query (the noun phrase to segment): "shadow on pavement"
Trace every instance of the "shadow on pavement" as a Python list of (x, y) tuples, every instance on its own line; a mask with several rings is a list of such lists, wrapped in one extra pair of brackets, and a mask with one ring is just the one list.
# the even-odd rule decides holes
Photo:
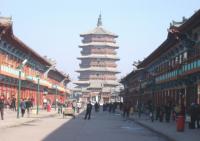
[[(123, 140), (130, 141), (164, 141), (165, 139), (156, 134), (151, 132), (129, 120), (125, 121), (123, 119), (119, 113), (115, 113), (101, 112), (95, 113), (93, 110), (91, 120), (86, 120), (84, 119), (85, 111), (84, 111), (80, 114), (74, 119), (73, 118), (67, 121), (61, 126), (55, 130), (43, 139), (42, 141), (61, 141), (65, 140), (70, 141), (92, 141), (90, 140), (97, 141), (125, 141)], [(60, 121), (61, 119), (61, 115), (59, 119)]]
[(43, 141), (59, 141), (64, 140), (73, 141), (75, 138), (78, 131), (79, 133), (82, 129), (81, 128), (82, 126), (83, 128), (86, 121), (83, 119), (85, 112), (84, 110), (83, 112), (82, 112), (73, 119), (73, 118), (69, 116), (65, 116), (64, 119), (62, 115), (60, 115), (59, 119), (62, 120), (66, 120), (66, 123), (61, 126), (57, 129), (55, 130), (42, 140)]

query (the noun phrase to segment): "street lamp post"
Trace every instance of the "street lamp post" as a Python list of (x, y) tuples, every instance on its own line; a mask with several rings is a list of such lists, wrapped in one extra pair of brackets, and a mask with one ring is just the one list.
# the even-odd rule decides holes
[(40, 88), (40, 78), (38, 74), (37, 77), (37, 109), (36, 113), (38, 116), (39, 112), (39, 102)]
[(17, 68), (19, 72), (18, 81), (19, 79), (18, 84), (18, 88), (17, 101), (18, 102), (17, 109), (17, 118), (19, 118), (20, 108), (20, 104), (21, 90), (21, 76), (22, 70), (24, 66), (27, 62), (27, 59), (25, 59)]

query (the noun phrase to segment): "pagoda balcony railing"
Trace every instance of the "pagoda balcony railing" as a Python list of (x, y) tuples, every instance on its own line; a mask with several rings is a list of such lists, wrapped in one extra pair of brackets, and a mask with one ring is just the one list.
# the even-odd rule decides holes
[(116, 68), (118, 66), (116, 64), (112, 65), (108, 64), (102, 65), (97, 65), (93, 64), (85, 65), (79, 64), (79, 67), (83, 68), (96, 67), (103, 67)]
[(82, 56), (83, 55), (85, 55), (98, 54), (96, 55), (103, 54), (112, 55), (116, 55), (118, 54), (114, 51), (100, 51), (96, 50), (98, 51), (89, 51), (91, 52), (85, 51), (81, 51)]

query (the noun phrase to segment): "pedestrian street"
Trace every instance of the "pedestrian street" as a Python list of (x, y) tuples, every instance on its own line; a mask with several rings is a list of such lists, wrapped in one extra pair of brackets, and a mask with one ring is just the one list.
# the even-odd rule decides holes
[(84, 119), (85, 113), (84, 111), (74, 119), (71, 117), (63, 117), (62, 115), (58, 115), (53, 117), (48, 117), (39, 119), (33, 122), (25, 123), (19, 126), (4, 129), (0, 129), (1, 135), (0, 141), (11, 141), (15, 140), (28, 141), (26, 140), (33, 141), (61, 141), (65, 140), (72, 141), (89, 141), (93, 140), (98, 141), (119, 141), (123, 140), (130, 141), (166, 141), (162, 137), (138, 125), (132, 121), (128, 120), (124, 121), (120, 114), (121, 113), (110, 113), (107, 111), (102, 112), (102, 110), (99, 112), (95, 112), (93, 109), (90, 120)]

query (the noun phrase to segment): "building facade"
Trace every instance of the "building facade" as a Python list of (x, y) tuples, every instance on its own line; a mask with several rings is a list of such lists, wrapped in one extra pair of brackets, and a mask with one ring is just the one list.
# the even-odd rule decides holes
[[(160, 46), (145, 59), (136, 67), (141, 70), (142, 79), (138, 85), (141, 85), (140, 92), (140, 96), (144, 100), (140, 100), (144, 103), (150, 100), (156, 105), (166, 104), (169, 102), (176, 105), (179, 104), (184, 104), (187, 108), (193, 103), (200, 103), (200, 19), (200, 10), (188, 19), (183, 18), (183, 21), (179, 22), (173, 22), (170, 26), (167, 38)], [(129, 75), (124, 78), (124, 80), (135, 81)], [(135, 76), (136, 74), (132, 72), (130, 75)], [(128, 84), (128, 81), (123, 81), (123, 83)], [(136, 93), (132, 92), (131, 94), (132, 96)], [(126, 89), (130, 90), (132, 86)], [(129, 93), (125, 93), (125, 95)]]
[(67, 97), (69, 91), (67, 87), (67, 83), (69, 82), (69, 77), (55, 68), (55, 66), (47, 59), (41, 56), (30, 48), (19, 39), (13, 34), (12, 25), (13, 24), (11, 18), (4, 17), (0, 17), (0, 95), (4, 95), (8, 103), (11, 98), (17, 98), (18, 93), (21, 99), (26, 99), (31, 98), (36, 105), (36, 100), (39, 100), (39, 103), (41, 106), (44, 101), (48, 101), (52, 104), (58, 101), (63, 103)]
[(80, 65), (80, 69), (76, 71), (80, 74), (78, 80), (79, 81), (73, 82), (77, 85), (76, 89), (78, 89), (83, 93), (83, 97), (85, 97), (93, 101), (109, 102), (110, 100), (111, 94), (112, 92), (118, 84), (116, 74), (120, 72), (117, 71), (117, 66), (116, 61), (120, 60), (119, 59), (116, 55), (117, 55), (116, 49), (118, 49), (115, 38), (119, 37), (115, 34), (108, 31), (103, 28), (101, 19), (101, 15), (100, 15), (97, 23), (97, 27), (93, 29), (93, 30), (86, 33), (80, 34), (81, 38), (83, 36), (82, 43), (79, 47), (82, 49), (81, 54), (81, 56), (77, 58), (81, 61)]

